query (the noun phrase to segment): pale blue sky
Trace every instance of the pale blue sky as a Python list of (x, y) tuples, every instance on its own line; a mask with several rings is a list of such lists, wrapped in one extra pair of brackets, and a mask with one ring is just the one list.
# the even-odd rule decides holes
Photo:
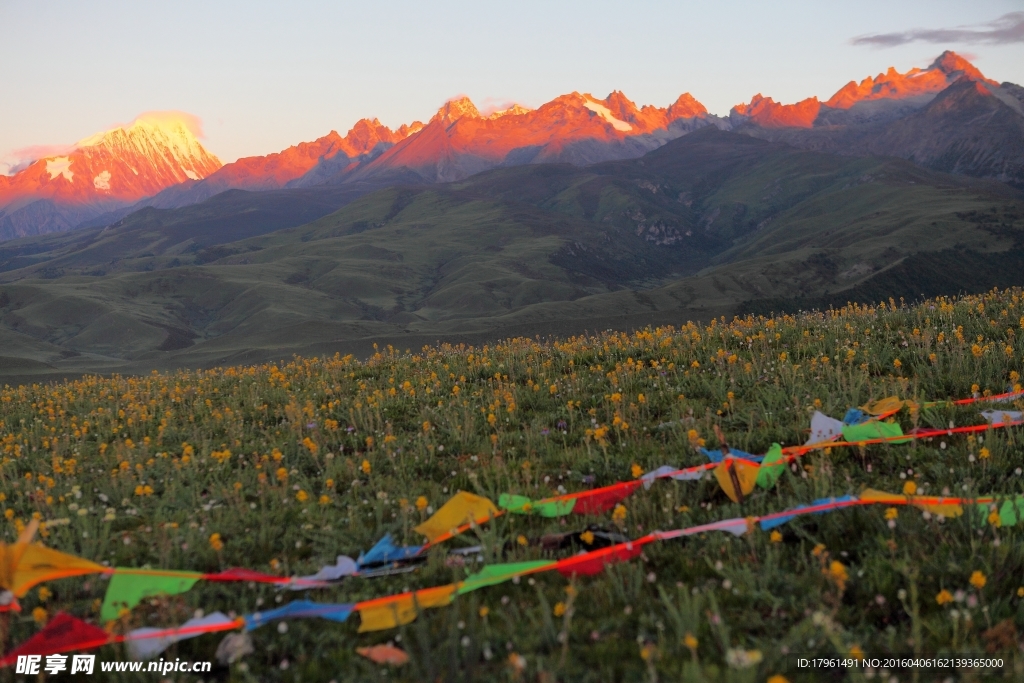
[(787, 103), (813, 95), (826, 98), (847, 82), (876, 74), (893, 65), (901, 71), (927, 64), (946, 47), (966, 53), (989, 78), (1024, 83), (1024, 42), (912, 42), (884, 48), (851, 44), (855, 36), (986, 24), (1008, 13), (1024, 11), (1023, 0), (803, 2), (625, 2), (548, 0), (541, 2), (315, 2), (209, 1), (139, 2), (0, 0), (0, 88), (0, 159), (10, 159), (10, 151), (34, 145), (70, 143), (148, 110), (177, 109), (197, 115), (205, 122), (205, 146), (224, 160), (272, 152), (336, 129), (343, 134), (359, 117), (376, 117), (389, 126), (428, 118), (447, 98), (464, 93), (480, 106), (513, 100), (533, 107), (573, 89), (602, 97), (617, 88), (639, 104), (666, 105), (687, 91), (718, 115), (758, 92)]

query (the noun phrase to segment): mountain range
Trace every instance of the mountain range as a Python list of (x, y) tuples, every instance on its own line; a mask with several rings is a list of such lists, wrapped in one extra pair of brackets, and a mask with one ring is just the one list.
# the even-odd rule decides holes
[(335, 132), (267, 156), (247, 157), (225, 165), (202, 147), (185, 117), (153, 114), (79, 142), (64, 154), (37, 160), (12, 176), (0, 176), (0, 240), (112, 223), (144, 207), (175, 208), (197, 204), (231, 188), (253, 191), (345, 186), (350, 191), (334, 195), (343, 201), (387, 186), (458, 181), (488, 169), (526, 164), (567, 163), (581, 167), (605, 161), (636, 158), (707, 125), (808, 149), (844, 154), (898, 156), (937, 170), (1024, 185), (1024, 88), (990, 80), (960, 55), (946, 51), (926, 69), (895, 70), (846, 84), (824, 103), (813, 97), (794, 104), (781, 104), (759, 94), (724, 117), (714, 115), (687, 93), (667, 107), (637, 106), (619, 91), (603, 99), (574, 92), (532, 109), (516, 105), (484, 116), (467, 97), (447, 101), (427, 123), (414, 122), (392, 130), (375, 119), (362, 119), (343, 137)]
[(4, 381), (33, 381), (88, 372), (144, 373), (150, 370), (263, 362), (298, 354), (371, 353), (374, 342), (410, 349), (438, 341), (483, 343), (509, 335), (570, 335), (589, 330), (669, 324), (718, 316), (905, 298), (1019, 285), (1024, 267), (1024, 196), (1003, 182), (942, 173), (893, 157), (857, 157), (812, 151), (707, 126), (635, 159), (609, 161), (582, 167), (559, 162), (492, 169), (455, 182), (396, 186), (354, 196), (343, 186), (224, 192), (197, 204), (173, 209), (147, 207), (108, 225), (0, 243), (0, 377)]
[(945, 53), (927, 68), (850, 82), (828, 100), (781, 104), (760, 96), (718, 118), (686, 94), (668, 107), (636, 106), (618, 91), (601, 100), (573, 92), (533, 110), (519, 106), (484, 115), (465, 97), (449, 101), (429, 120), (392, 130), (375, 120), (361, 120), (349, 132), (223, 165), (199, 145), (197, 122), (184, 115), (149, 115), (39, 160), (0, 182), (0, 228), (9, 239), (0, 243), (0, 381), (35, 381), (92, 372), (138, 373), (158, 369), (263, 362), (300, 354), (369, 353), (380, 342), (404, 349), (439, 341), (485, 343), (507, 335), (570, 335), (589, 330), (678, 323), (685, 320), (977, 291), (1024, 284), (1024, 196), (1020, 87), (992, 82), (956, 54)]

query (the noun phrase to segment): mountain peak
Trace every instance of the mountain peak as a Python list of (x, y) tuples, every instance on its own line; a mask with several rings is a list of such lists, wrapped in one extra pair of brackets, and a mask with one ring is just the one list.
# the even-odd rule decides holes
[(482, 118), (480, 112), (468, 97), (464, 96), (460, 96), (449, 100), (440, 108), (431, 121), (437, 120), (447, 124), (452, 123), (464, 117), (473, 118)]
[(983, 74), (969, 61), (963, 57), (952, 51), (946, 50), (930, 65), (929, 69), (941, 71), (950, 77), (951, 82), (963, 75), (981, 81), (995, 83), (985, 78)]

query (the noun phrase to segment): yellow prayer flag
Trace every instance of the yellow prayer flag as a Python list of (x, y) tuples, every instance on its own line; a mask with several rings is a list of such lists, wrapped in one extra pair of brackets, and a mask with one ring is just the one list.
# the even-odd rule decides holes
[(924, 511), (944, 517), (958, 517), (964, 513), (960, 503), (944, 502), (941, 497), (927, 496), (912, 496), (889, 493), (866, 488), (858, 497), (862, 501), (877, 503), (902, 503), (907, 502)]
[(861, 408), (866, 412), (872, 415), (878, 415), (898, 410), (904, 406), (904, 401), (895, 396), (891, 396), (867, 404)]
[(862, 501), (880, 503), (902, 503), (907, 500), (907, 496), (889, 493), (872, 489), (866, 489), (857, 496)]
[(358, 632), (366, 632), (383, 630), (411, 623), (421, 610), (450, 604), (457, 588), (458, 584), (420, 590), (410, 595), (404, 595), (392, 600), (382, 601), (371, 601), (369, 606), (359, 609), (361, 624)]
[(912, 501), (915, 507), (935, 515), (948, 518), (953, 517), (959, 517), (964, 513), (961, 504), (951, 503), (928, 503)]
[(482, 523), (498, 515), (498, 510), (494, 503), (487, 498), (463, 491), (460, 491), (450, 499), (432, 516), (415, 528), (417, 532), (426, 536), (431, 543), (442, 536), (464, 524), (471, 522)]
[(740, 502), (737, 494), (730, 470), (730, 465), (733, 469), (741, 492), (744, 497), (753, 491), (760, 468), (757, 464), (751, 463), (743, 459), (736, 458), (729, 460), (723, 460), (714, 470), (715, 477), (723, 491), (735, 502)]

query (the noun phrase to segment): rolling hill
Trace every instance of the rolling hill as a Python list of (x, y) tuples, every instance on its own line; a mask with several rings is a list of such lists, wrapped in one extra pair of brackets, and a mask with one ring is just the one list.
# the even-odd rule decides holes
[[(938, 173), (899, 159), (827, 155), (709, 128), (671, 142), (641, 158), (578, 167), (562, 163), (490, 170), (454, 184), (395, 187), (355, 196), (310, 189), (260, 193), (232, 191), (185, 209), (148, 209), (125, 218), (119, 225), (14, 241), (0, 247), (0, 375), (13, 379), (90, 372), (144, 372), (150, 369), (252, 362), (300, 353), (366, 352), (374, 342), (413, 347), (440, 339), (482, 341), (511, 334), (570, 334), (589, 329), (669, 323), (753, 310), (963, 291), (1018, 284), (1024, 259), (1024, 200), (1005, 184)], [(300, 224), (294, 217), (302, 206), (307, 212)]]

